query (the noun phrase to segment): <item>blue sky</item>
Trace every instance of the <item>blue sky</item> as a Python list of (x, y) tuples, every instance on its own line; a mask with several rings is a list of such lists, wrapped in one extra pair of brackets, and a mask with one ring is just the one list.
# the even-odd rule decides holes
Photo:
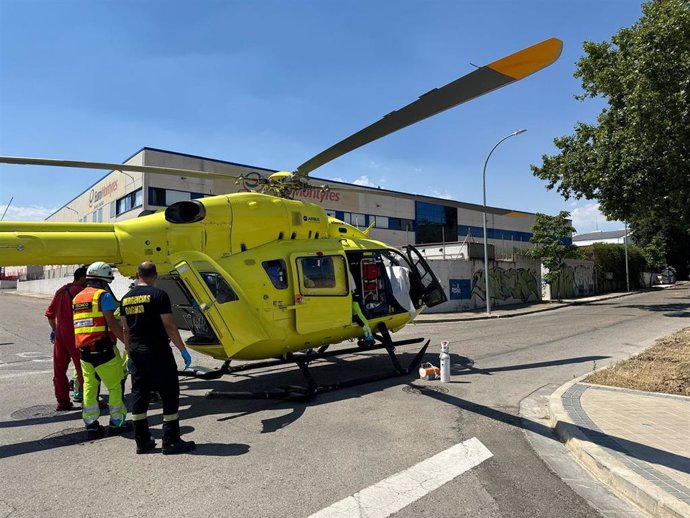
[[(530, 173), (529, 164), (541, 164), (541, 155), (554, 153), (553, 137), (570, 134), (578, 121), (592, 122), (603, 106), (600, 101), (575, 101), (581, 83), (572, 77), (585, 40), (603, 41), (641, 17), (640, 3), (632, 0), (413, 1), (409, 0), (274, 1), (119, 1), (0, 0), (0, 154), (111, 162), (122, 162), (144, 145), (273, 169), (291, 170), (315, 154), (423, 94), (473, 70), (471, 63), (481, 66), (552, 36), (564, 40), (564, 52), (555, 64), (523, 80), (363, 147), (315, 171), (312, 175), (481, 204), (481, 172), (487, 153), (500, 138), (522, 127), (529, 131), (501, 144), (487, 166), (487, 204), (532, 212), (570, 211), (578, 232), (622, 228), (598, 214), (596, 201), (566, 201)], [(5, 219), (41, 219), (103, 176), (104, 172), (0, 165), (0, 214), (11, 196), (15, 197)]]

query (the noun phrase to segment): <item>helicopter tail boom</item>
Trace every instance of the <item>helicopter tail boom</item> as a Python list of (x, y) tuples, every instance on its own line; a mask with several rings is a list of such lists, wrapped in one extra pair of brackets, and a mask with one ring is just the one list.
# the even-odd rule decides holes
[(113, 224), (102, 223), (61, 223), (39, 222), (1, 222), (0, 227), (0, 266), (6, 266), (89, 263), (98, 260), (113, 263), (121, 263), (121, 255)]

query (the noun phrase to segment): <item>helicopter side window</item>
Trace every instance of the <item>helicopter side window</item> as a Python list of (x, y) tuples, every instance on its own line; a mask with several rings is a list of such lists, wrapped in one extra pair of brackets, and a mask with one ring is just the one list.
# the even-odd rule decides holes
[(286, 289), (288, 286), (286, 264), (284, 260), (272, 260), (261, 262), (264, 268), (273, 285), (277, 289)]
[(215, 272), (199, 272), (202, 278), (209, 289), (214, 296), (217, 302), (221, 304), (228, 302), (240, 300), (238, 297), (222, 276)]
[(337, 256), (318, 256), (314, 257), (303, 257), (297, 259), (300, 276), (300, 290), (303, 295), (330, 296), (344, 296), (349, 294), (349, 291), (344, 258)]

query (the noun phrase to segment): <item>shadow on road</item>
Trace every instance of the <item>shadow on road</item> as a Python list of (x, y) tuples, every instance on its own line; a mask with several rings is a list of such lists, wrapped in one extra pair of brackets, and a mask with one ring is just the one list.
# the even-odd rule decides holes
[[(281, 367), (262, 372), (254, 371), (250, 374), (237, 374), (225, 379), (209, 381), (187, 378), (180, 379), (183, 432), (187, 432), (190, 427), (184, 423), (199, 417), (216, 416), (219, 423), (266, 411), (286, 411), (278, 416), (272, 416), (262, 420), (262, 433), (274, 433), (297, 421), (309, 407), (326, 404), (348, 398), (357, 398), (396, 386), (409, 387), (412, 393), (426, 396), (465, 411), (471, 412), (515, 427), (529, 430), (556, 441), (551, 429), (537, 422), (526, 419), (445, 393), (437, 382), (403, 381), (398, 377), (318, 395), (309, 401), (243, 400), (208, 399), (203, 395), (187, 393), (214, 389), (223, 390), (229, 387), (234, 391), (259, 391), (304, 383), (299, 370), (291, 367)], [(355, 359), (314, 362), (311, 372), (320, 383), (334, 383), (351, 374), (358, 377), (392, 368), (386, 354), (358, 354)], [(607, 436), (605, 441), (593, 431), (581, 428), (593, 442), (611, 448), (638, 459), (664, 465), (690, 474), (690, 459), (616, 437)], [(496, 372), (544, 368), (606, 359), (608, 356), (585, 356), (533, 363), (484, 368), (476, 368), (472, 359), (454, 354), (451, 359), (456, 375), (490, 375)], [(70, 441), (48, 441), (44, 439), (0, 446), (0, 459), (75, 444)], [(234, 456), (246, 454), (251, 447), (244, 444), (199, 443), (195, 455)], [(0, 427), (27, 426), (49, 422), (74, 420), (74, 425), (82, 426), (77, 413), (63, 416), (0, 422)], [(401, 363), (406, 366), (415, 356), (414, 352), (398, 352)], [(158, 413), (150, 417), (152, 428), (160, 425), (163, 417)], [(437, 355), (428, 353), (422, 361), (437, 360)], [(416, 377), (415, 372), (404, 379)]]
[[(690, 318), (690, 303), (685, 302), (656, 304), (626, 304), (611, 302), (597, 302), (595, 306), (615, 306), (618, 308), (623, 308), (634, 309), (653, 312), (656, 313), (663, 313), (666, 317)], [(670, 297), (673, 299), (687, 301), (688, 297)]]
[(664, 316), (673, 317), (686, 318), (690, 317), (690, 303), (669, 303), (665, 304), (629, 304), (619, 306), (625, 308), (638, 309), (655, 312), (664, 313)]
[(610, 356), (588, 356), (549, 361), (488, 368), (481, 369), (474, 367), (475, 361), (467, 357), (451, 355), (451, 373), (455, 375), (462, 375), (475, 374), (490, 375), (495, 372), (522, 370), (549, 367), (568, 364), (593, 362), (610, 358)]

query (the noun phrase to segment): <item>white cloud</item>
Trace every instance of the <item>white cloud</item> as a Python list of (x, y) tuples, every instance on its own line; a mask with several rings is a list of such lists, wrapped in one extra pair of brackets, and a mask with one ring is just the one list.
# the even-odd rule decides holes
[(356, 179), (352, 182), (355, 185), (365, 186), (372, 187), (377, 187), (377, 184), (374, 183), (369, 180), (368, 176), (364, 175)]
[[(41, 221), (57, 210), (54, 208), (48, 208), (36, 205), (22, 206), (10, 205), (5, 216), (3, 221)], [(3, 203), (0, 207), (0, 217), (5, 212), (7, 205)]]
[(452, 199), (452, 195), (446, 190), (443, 191), (433, 190), (431, 196), (438, 198), (447, 199)]
[(624, 228), (624, 223), (617, 221), (608, 221), (605, 216), (601, 213), (598, 202), (584, 202), (583, 204), (577, 203), (570, 205), (574, 207), (570, 214), (574, 227), (579, 234), (600, 230), (604, 231), (609, 230), (616, 230)]

